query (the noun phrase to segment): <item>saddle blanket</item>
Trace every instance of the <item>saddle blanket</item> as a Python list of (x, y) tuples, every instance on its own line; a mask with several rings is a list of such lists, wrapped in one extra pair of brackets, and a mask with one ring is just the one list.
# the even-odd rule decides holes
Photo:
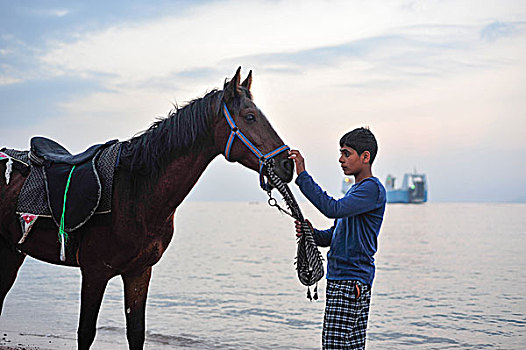
[[(29, 213), (37, 217), (53, 217), (49, 205), (46, 188), (46, 180), (43, 167), (39, 166), (30, 165), (31, 170), (22, 187), (18, 200), (16, 212), (20, 215), (26, 215)], [(95, 214), (111, 213), (112, 189), (114, 172), (117, 164), (121, 143), (115, 143), (101, 151), (95, 162), (95, 168), (99, 176), (101, 187), (101, 195), (99, 204), (94, 213)], [(29, 151), (22, 151), (11, 149), (1, 149), (2, 152), (17, 161), (26, 165), (31, 164), (29, 155)]]

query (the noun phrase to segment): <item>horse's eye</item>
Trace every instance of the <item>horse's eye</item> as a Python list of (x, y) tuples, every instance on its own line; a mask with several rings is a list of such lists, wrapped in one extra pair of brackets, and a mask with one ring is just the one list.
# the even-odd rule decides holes
[(252, 123), (256, 121), (256, 117), (252, 114), (248, 114), (245, 116), (245, 120), (249, 123)]

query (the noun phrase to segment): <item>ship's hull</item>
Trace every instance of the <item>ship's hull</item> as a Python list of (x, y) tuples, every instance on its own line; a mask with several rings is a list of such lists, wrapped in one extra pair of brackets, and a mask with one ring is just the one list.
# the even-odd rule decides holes
[(396, 189), (398, 190), (391, 190), (387, 191), (387, 203), (423, 203), (427, 201), (427, 191), (423, 197), (418, 197), (416, 198), (411, 196), (411, 192), (408, 190)]

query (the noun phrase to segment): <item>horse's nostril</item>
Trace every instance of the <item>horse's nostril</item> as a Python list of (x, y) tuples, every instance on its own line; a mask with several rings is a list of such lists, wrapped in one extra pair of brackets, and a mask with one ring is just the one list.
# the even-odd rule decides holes
[(292, 180), (293, 172), (293, 161), (289, 159), (283, 159), (278, 162), (278, 167), (274, 170), (276, 170), (276, 173), (282, 180), (283, 181), (287, 183), (291, 181)]
[(282, 159), (281, 165), (284, 169), (285, 170), (288, 172), (293, 170), (293, 164), (292, 160), (288, 159), (284, 159), (283, 161)]

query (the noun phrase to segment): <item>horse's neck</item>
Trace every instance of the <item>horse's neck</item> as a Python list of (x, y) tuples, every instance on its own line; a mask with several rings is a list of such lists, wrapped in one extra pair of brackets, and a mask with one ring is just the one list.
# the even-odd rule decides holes
[(162, 176), (161, 176), (155, 189), (156, 199), (156, 204), (164, 206), (165, 209), (174, 211), (189, 193), (196, 183), (208, 165), (219, 153), (212, 148), (206, 149), (198, 153), (189, 152), (187, 155), (181, 156), (173, 160), (168, 166)]

